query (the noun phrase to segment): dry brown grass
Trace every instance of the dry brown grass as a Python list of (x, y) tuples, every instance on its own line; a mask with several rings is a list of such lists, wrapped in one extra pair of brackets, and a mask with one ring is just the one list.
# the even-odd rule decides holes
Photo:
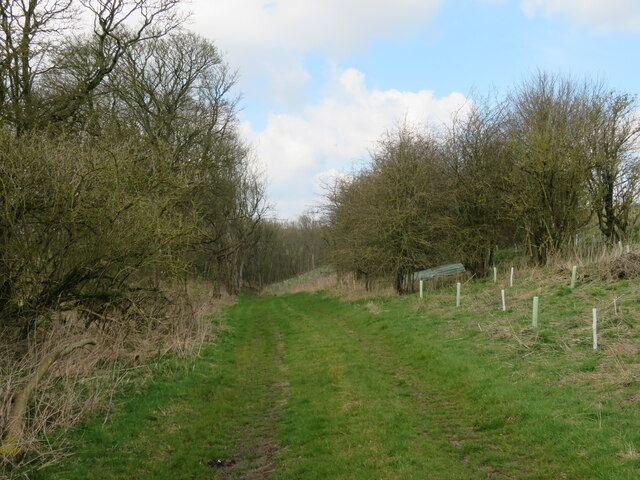
[(367, 286), (364, 281), (356, 279), (355, 276), (350, 274), (344, 275), (340, 278), (334, 272), (334, 281), (332, 286), (327, 290), (330, 295), (345, 301), (352, 301), (363, 300), (382, 297), (395, 296), (396, 292), (390, 282), (380, 281), (373, 281)]
[(619, 453), (619, 456), (625, 459), (629, 459), (634, 460), (640, 459), (640, 453), (632, 443), (627, 443), (626, 448), (624, 451)]
[(369, 301), (365, 306), (365, 309), (371, 313), (377, 315), (383, 312), (382, 308), (377, 304), (373, 302)]
[(289, 280), (277, 284), (271, 285), (264, 289), (263, 293), (275, 295), (280, 295), (304, 292), (315, 292), (328, 290), (332, 288), (336, 281), (335, 274), (327, 269), (319, 269)]
[(30, 401), (25, 424), (24, 449), (29, 453), (21, 459), (14, 472), (24, 472), (32, 468), (39, 468), (58, 459), (63, 453), (60, 440), (66, 431), (91, 411), (101, 410), (105, 412), (105, 422), (109, 417), (114, 393), (131, 378), (131, 373), (151, 375), (150, 358), (158, 359), (169, 353), (185, 357), (197, 355), (205, 342), (214, 335), (217, 321), (212, 322), (208, 315), (233, 302), (233, 297), (212, 298), (212, 287), (204, 283), (189, 282), (166, 290), (162, 304), (163, 316), (140, 317), (136, 322), (111, 317), (108, 321), (87, 323), (82, 311), (72, 310), (51, 313), (27, 338), (21, 338), (13, 331), (5, 329), (0, 337), (0, 439), (6, 428), (7, 415), (13, 396), (26, 382), (46, 355), (60, 346), (85, 338), (96, 339), (96, 346), (86, 346), (55, 362), (39, 384)]
[(639, 239), (634, 237), (625, 242), (621, 242), (614, 244), (607, 243), (598, 233), (593, 232), (591, 238), (580, 240), (577, 245), (572, 245), (549, 259), (547, 263), (548, 266), (564, 268), (570, 268), (574, 265), (582, 266), (589, 265), (604, 265), (609, 263), (619, 257), (626, 254), (636, 252), (640, 249)]
[(329, 290), (331, 295), (339, 298), (345, 301), (352, 301), (363, 300), (382, 297), (396, 296), (397, 294), (392, 286), (376, 285), (370, 286), (368, 290), (364, 284), (356, 282), (355, 284), (334, 287), (333, 289)]
[(390, 282), (371, 282), (368, 289), (364, 281), (356, 279), (354, 275), (350, 274), (346, 274), (339, 277), (333, 270), (325, 267), (290, 280), (269, 286), (265, 289), (264, 293), (268, 294), (279, 295), (303, 292), (313, 292), (326, 291), (330, 296), (339, 298), (348, 301), (352, 301), (372, 298), (384, 296), (392, 296), (396, 294)]

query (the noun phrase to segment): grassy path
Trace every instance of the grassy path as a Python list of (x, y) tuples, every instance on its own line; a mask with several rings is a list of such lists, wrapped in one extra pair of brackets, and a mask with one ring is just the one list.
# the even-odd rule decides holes
[(41, 473), (41, 479), (222, 479), (233, 478), (256, 479), (609, 479), (638, 478), (637, 463), (620, 461), (597, 443), (604, 434), (593, 421), (566, 421), (585, 408), (579, 396), (568, 387), (561, 391), (538, 379), (515, 379), (490, 349), (473, 347), (482, 341), (471, 331), (444, 337), (438, 320), (425, 321), (425, 314), (398, 298), (385, 301), (382, 313), (372, 314), (361, 304), (348, 304), (316, 295), (298, 294), (279, 297), (244, 298), (228, 312), (231, 328), (188, 371), (160, 381), (126, 403), (106, 427), (99, 421), (87, 424), (78, 435), (77, 455), (63, 464)]

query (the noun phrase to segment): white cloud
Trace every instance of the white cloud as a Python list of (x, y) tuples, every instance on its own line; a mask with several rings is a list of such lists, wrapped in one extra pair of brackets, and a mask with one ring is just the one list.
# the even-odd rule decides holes
[(192, 29), (213, 40), (233, 67), (239, 68), (241, 76), (240, 86), (250, 101), (270, 105), (276, 104), (286, 113), (272, 113), (268, 115), (265, 126), (259, 130), (249, 122), (242, 123), (243, 135), (255, 146), (257, 157), (263, 162), (269, 178), (269, 196), (284, 217), (294, 216), (313, 204), (318, 190), (319, 179), (350, 170), (352, 163), (367, 156), (367, 151), (386, 129), (403, 120), (438, 123), (447, 120), (451, 112), (465, 102), (464, 96), (455, 93), (437, 100), (431, 91), (405, 92), (394, 90), (373, 90), (366, 87), (363, 73), (352, 69), (342, 72), (334, 78), (322, 101), (309, 105), (305, 97), (311, 84), (311, 76), (304, 66), (308, 54), (317, 54), (329, 71), (334, 62), (367, 45), (374, 39), (409, 38), (434, 17), (444, 0), (191, 0)]
[(271, 101), (275, 101), (287, 108), (295, 108), (305, 102), (304, 90), (311, 79), (310, 75), (306, 69), (298, 62), (293, 59), (281, 58), (275, 58), (265, 66), (265, 75), (267, 79), (269, 95)]
[(304, 97), (311, 77), (302, 64), (306, 54), (316, 53), (330, 60), (338, 59), (368, 44), (373, 38), (407, 36), (433, 17), (443, 0), (201, 0), (193, 0), (188, 8), (193, 12), (189, 27), (215, 42), (229, 63), (241, 71), (241, 89), (253, 98), (279, 103), (286, 108), (298, 108), (305, 104)]
[(538, 13), (551, 17), (558, 15), (568, 17), (571, 22), (580, 25), (586, 25), (598, 31), (606, 32), (615, 31), (640, 31), (640, 1), (634, 0), (522, 0), (521, 4), (525, 13), (532, 16)]
[(225, 48), (237, 50), (274, 49), (289, 49), (301, 51), (315, 50), (339, 52), (349, 51), (360, 46), (374, 36), (383, 36), (403, 32), (430, 19), (443, 0), (330, 0), (312, 1), (290, 0), (194, 0), (191, 7), (194, 13), (194, 26), (202, 33), (223, 43)]
[(346, 181), (351, 182), (354, 177), (344, 172), (340, 172), (334, 168), (329, 168), (331, 169), (315, 174), (315, 183), (316, 187), (320, 188), (327, 184), (330, 184), (337, 180)]
[[(354, 69), (348, 69), (336, 78), (329, 97), (314, 105), (305, 108), (300, 115), (282, 114), (270, 114), (264, 131), (254, 131), (249, 123), (243, 124), (243, 131), (255, 147), (258, 158), (264, 163), (270, 182), (270, 196), (277, 204), (282, 215), (291, 216), (300, 213), (300, 198), (306, 198), (305, 207), (311, 206), (318, 191), (318, 178), (338, 175), (349, 170), (354, 161), (365, 158), (369, 150), (386, 130), (405, 120), (413, 123), (439, 125), (448, 121), (453, 113), (466, 105), (468, 100), (461, 94), (454, 93), (442, 98), (435, 98), (432, 91), (404, 92), (393, 89), (385, 90), (367, 89), (364, 74)], [(290, 203), (295, 197), (296, 203)]]

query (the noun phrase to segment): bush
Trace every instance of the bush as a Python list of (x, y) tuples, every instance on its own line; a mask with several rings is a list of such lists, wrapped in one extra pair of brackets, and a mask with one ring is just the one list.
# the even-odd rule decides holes
[[(96, 316), (104, 315), (110, 307), (128, 308), (118, 304), (124, 293), (135, 288), (153, 289), (148, 277), (139, 275), (142, 270), (160, 272), (181, 267), (179, 258), (170, 254), (186, 239), (193, 228), (188, 219), (172, 206), (172, 195), (167, 195), (168, 175), (162, 170), (160, 162), (154, 161), (155, 173), (150, 169), (151, 161), (134, 145), (123, 143), (109, 146), (91, 142), (80, 143), (69, 140), (27, 137), (16, 138), (3, 133), (0, 137), (0, 176), (2, 180), (0, 222), (2, 233), (0, 240), (0, 317), (12, 324), (20, 324), (27, 332), (41, 311), (72, 305)], [(164, 185), (162, 195), (158, 191), (160, 185)]]

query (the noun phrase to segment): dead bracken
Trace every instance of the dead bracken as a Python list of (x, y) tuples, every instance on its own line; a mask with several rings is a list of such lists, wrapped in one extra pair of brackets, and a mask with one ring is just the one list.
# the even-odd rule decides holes
[(636, 278), (640, 276), (640, 253), (636, 252), (630, 252), (616, 257), (612, 262), (605, 266), (604, 277), (611, 279), (623, 279)]

